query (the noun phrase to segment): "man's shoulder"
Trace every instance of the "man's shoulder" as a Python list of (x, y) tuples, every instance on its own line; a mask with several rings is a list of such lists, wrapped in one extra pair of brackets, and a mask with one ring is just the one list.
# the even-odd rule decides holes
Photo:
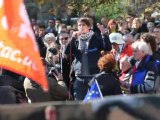
[(93, 36), (92, 34), (92, 40), (94, 38), (98, 39), (102, 39), (102, 36), (94, 32)]

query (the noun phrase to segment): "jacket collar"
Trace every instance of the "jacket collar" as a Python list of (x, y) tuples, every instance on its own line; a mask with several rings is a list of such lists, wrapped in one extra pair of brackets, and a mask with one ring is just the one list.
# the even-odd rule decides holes
[(140, 62), (137, 69), (141, 69), (140, 70), (144, 69), (146, 65), (150, 59), (150, 55), (146, 55)]

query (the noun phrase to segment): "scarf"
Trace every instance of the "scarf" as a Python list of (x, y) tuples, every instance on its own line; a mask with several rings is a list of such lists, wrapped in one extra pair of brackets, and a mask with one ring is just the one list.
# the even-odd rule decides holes
[(89, 32), (85, 34), (81, 34), (78, 39), (79, 43), (78, 48), (82, 53), (87, 53), (88, 51), (88, 45), (89, 41), (94, 33), (93, 31), (89, 31)]

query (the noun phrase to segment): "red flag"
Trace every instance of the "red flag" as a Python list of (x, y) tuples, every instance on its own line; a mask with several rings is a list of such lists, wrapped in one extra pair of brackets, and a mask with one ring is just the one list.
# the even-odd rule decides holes
[(25, 8), (23, 1), (24, 0), (0, 0), (0, 66), (4, 68), (15, 72), (23, 75), (27, 77), (32, 79), (43, 87), (44, 89), (48, 89), (48, 85), (45, 74), (44, 66), (43, 66), (35, 39)]

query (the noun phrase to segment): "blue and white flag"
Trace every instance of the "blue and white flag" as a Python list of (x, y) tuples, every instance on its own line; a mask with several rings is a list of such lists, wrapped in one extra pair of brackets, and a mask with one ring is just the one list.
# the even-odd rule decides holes
[(95, 81), (91, 87), (90, 90), (85, 97), (83, 101), (84, 102), (88, 102), (94, 100), (94, 99), (103, 98), (101, 91), (97, 82), (97, 80), (95, 80)]

